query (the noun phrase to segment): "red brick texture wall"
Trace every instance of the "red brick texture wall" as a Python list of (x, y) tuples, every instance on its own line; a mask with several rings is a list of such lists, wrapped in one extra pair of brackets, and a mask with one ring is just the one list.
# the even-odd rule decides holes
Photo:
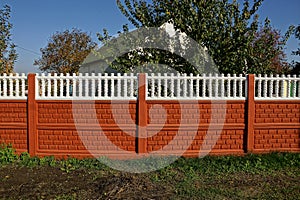
[[(213, 103), (210, 101), (200, 101), (193, 102), (183, 101), (179, 103), (175, 101), (149, 101), (148, 106), (148, 126), (147, 130), (150, 136), (147, 140), (147, 151), (150, 152), (163, 149), (166, 145), (170, 145), (172, 150), (170, 153), (174, 153), (183, 151), (186, 156), (198, 156), (204, 140), (206, 137), (206, 142), (214, 141), (214, 137), (217, 137), (216, 143), (212, 148), (211, 154), (240, 154), (244, 153), (243, 146), (245, 123), (244, 117), (245, 109), (245, 101), (232, 101), (220, 103)], [(151, 107), (158, 103), (164, 109), (159, 109), (160, 113), (153, 114), (153, 120), (150, 120), (151, 117), (149, 111)], [(177, 139), (179, 140), (174, 143), (170, 143), (177, 135), (180, 128), (181, 133)], [(195, 134), (194, 140), (190, 141), (192, 134)], [(200, 112), (192, 114), (196, 108)], [(163, 127), (159, 131), (157, 127)], [(162, 114), (165, 109), (166, 115)], [(221, 119), (214, 120), (216, 117)], [(207, 133), (209, 128), (210, 134)], [(187, 149), (186, 146), (190, 143)], [(199, 119), (195, 119), (197, 116)]]
[[(115, 122), (115, 118), (119, 119), (118, 114), (121, 115), (129, 110), (130, 118), (122, 119), (118, 122), (124, 125), (134, 122), (135, 124), (136, 102), (122, 102), (111, 104), (111, 101), (81, 102), (72, 105), (72, 101), (37, 101), (38, 112), (37, 135), (37, 150), (36, 155), (48, 155), (65, 156), (65, 155), (81, 157), (89, 157), (96, 152), (101, 157), (101, 152), (107, 154), (108, 151), (112, 154), (118, 154), (117, 147), (118, 147), (126, 151), (135, 151), (135, 137), (136, 127), (127, 127), (126, 132), (121, 129)], [(99, 125), (104, 134), (103, 136), (100, 133)], [(115, 115), (111, 110), (115, 110)], [(97, 117), (96, 121), (92, 118)], [(92, 116), (94, 112), (96, 116)], [(73, 115), (73, 108), (75, 108)]]
[(300, 147), (300, 101), (257, 101), (255, 105), (255, 113), (254, 136), (254, 149), (258, 152), (290, 150), (299, 151)]
[(14, 148), (16, 149), (18, 153), (26, 151), (28, 147), (27, 146), (27, 102), (23, 100), (4, 100), (0, 101), (0, 144), (2, 143), (9, 144), (13, 144)]
[(0, 100), (0, 143), (11, 143), (18, 153), (26, 151), (33, 155), (41, 156), (52, 155), (59, 157), (71, 156), (76, 157), (109, 156), (123, 158), (137, 153), (154, 154), (172, 154), (196, 157), (207, 153), (221, 155), (229, 154), (260, 153), (275, 151), (287, 151), (300, 152), (300, 100), (294, 100), (254, 100), (254, 77), (248, 86), (248, 100), (213, 101), (203, 100), (195, 101), (187, 100), (183, 101), (167, 100), (146, 100), (145, 87), (140, 84), (138, 101), (79, 101), (73, 102), (69, 100), (35, 100), (35, 94), (34, 75), (28, 75), (28, 100)]

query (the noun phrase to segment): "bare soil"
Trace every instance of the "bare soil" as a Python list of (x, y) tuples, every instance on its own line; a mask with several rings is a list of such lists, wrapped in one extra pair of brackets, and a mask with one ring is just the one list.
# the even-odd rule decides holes
[(58, 167), (43, 166), (33, 167), (24, 167), (14, 164), (10, 164), (5, 166), (0, 167), (0, 199), (108, 199), (193, 199), (291, 199), (295, 199), (300, 198), (300, 183), (299, 168), (290, 174), (284, 171), (279, 171), (278, 173), (256, 174), (241, 172), (231, 174), (211, 176), (198, 176), (195, 179), (182, 171), (175, 169), (175, 173), (165, 176), (161, 179), (162, 175), (157, 172), (153, 172), (144, 174), (136, 174), (124, 173), (111, 170), (78, 169), (67, 172), (62, 170)]
[(77, 170), (69, 172), (64, 172), (57, 168), (53, 167), (36, 167), (32, 168), (15, 166), (10, 165), (0, 168), (0, 198), (5, 199), (166, 199), (173, 194), (172, 188), (167, 188), (162, 185), (152, 182), (146, 175), (138, 174), (108, 173), (104, 173), (103, 171), (91, 170)]

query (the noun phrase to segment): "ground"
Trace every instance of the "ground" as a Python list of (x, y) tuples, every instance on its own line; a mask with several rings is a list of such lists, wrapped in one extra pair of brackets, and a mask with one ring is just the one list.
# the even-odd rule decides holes
[(300, 199), (300, 183), (299, 168), (294, 168), (288, 172), (281, 170), (275, 171), (271, 173), (258, 173), (238, 172), (212, 175), (198, 174), (193, 175), (195, 172), (191, 169), (183, 171), (174, 167), (164, 171), (139, 174), (124, 173), (112, 170), (89, 169), (85, 168), (66, 171), (57, 166), (43, 166), (27, 167), (14, 164), (11, 164), (0, 167), (0, 199), (183, 199), (188, 196), (191, 199), (249, 199), (256, 198)]

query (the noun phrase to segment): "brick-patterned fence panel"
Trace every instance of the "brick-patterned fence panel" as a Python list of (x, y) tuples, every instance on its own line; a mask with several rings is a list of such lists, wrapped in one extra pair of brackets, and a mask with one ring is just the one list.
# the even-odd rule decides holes
[(22, 152), (27, 151), (28, 147), (27, 146), (27, 102), (24, 100), (1, 100), (0, 103), (0, 143), (13, 144), (13, 146), (17, 151), (18, 153)]
[[(225, 118), (219, 124), (215, 124), (212, 126), (210, 131), (216, 131), (214, 135), (218, 135), (217, 130), (221, 129), (222, 131), (218, 139), (211, 152), (211, 154), (244, 154), (244, 135), (245, 123), (244, 119), (245, 105), (245, 101), (227, 101), (225, 105), (224, 103), (219, 104), (214, 102), (214, 110), (212, 110), (212, 101), (199, 101), (190, 103), (185, 101), (179, 103), (175, 101), (156, 101), (152, 100), (148, 102), (148, 124), (152, 124), (147, 129), (150, 135), (154, 136), (147, 138), (147, 151), (149, 152), (156, 151), (161, 149), (174, 139), (180, 127), (183, 133), (179, 141), (172, 148), (175, 154), (177, 150), (183, 150), (183, 144), (187, 144), (190, 139), (189, 134), (192, 134), (190, 130), (195, 128), (192, 126), (196, 126), (197, 133), (189, 148), (187, 148), (184, 154), (188, 156), (198, 156), (205, 137), (207, 136), (207, 132), (211, 122), (212, 117), (212, 113), (217, 114), (219, 109), (226, 109), (225, 116), (220, 116)], [(165, 112), (167, 116), (165, 120), (163, 114), (157, 113), (152, 116), (154, 120), (150, 120), (149, 112), (150, 108), (157, 104), (162, 105), (163, 109), (158, 111)], [(198, 123), (192, 113), (194, 109), (198, 109), (200, 118)], [(156, 133), (159, 126), (163, 128)], [(181, 118), (181, 112), (184, 112), (182, 120)]]
[[(104, 152), (110, 151), (113, 154), (118, 154), (117, 147), (127, 151), (136, 151), (135, 137), (130, 135), (135, 135), (136, 127), (125, 130), (131, 134), (129, 135), (124, 132), (115, 122), (114, 117), (119, 117), (113, 115), (111, 101), (82, 102), (76, 103), (76, 107), (80, 107), (78, 114), (74, 114), (77, 119), (73, 117), (72, 101), (68, 100), (64, 101), (47, 101), (37, 100), (38, 113), (37, 134), (37, 143), (38, 145), (36, 155), (42, 156), (49, 155), (54, 155), (59, 156), (64, 155), (86, 157), (91, 157), (89, 150)], [(136, 101), (127, 102), (120, 101), (119, 103), (114, 102), (113, 107), (117, 113), (123, 114), (129, 107), (129, 112), (131, 115), (131, 119), (125, 119), (121, 122), (126, 125), (132, 121), (136, 122)], [(95, 109), (98, 124), (91, 124), (87, 122), (93, 117), (92, 113), (93, 109)], [(99, 133), (99, 125), (106, 136), (101, 136)], [(111, 146), (107, 141), (108, 138), (115, 146)], [(76, 130), (80, 128), (80, 133)], [(77, 124), (75, 124), (75, 120), (77, 120)]]
[(300, 101), (257, 101), (255, 105), (255, 112), (254, 137), (254, 150), (257, 152), (282, 151), (294, 150), (295, 151), (299, 150), (300, 146)]
[[(226, 77), (210, 77), (176, 76), (166, 77), (154, 76), (148, 77), (143, 74), (136, 76), (130, 75), (126, 77), (118, 76), (89, 77), (71, 76), (37, 76), (33, 74), (28, 74), (28, 95), (25, 97), (25, 81), (24, 76), (13, 78), (5, 75), (6, 84), (2, 84), (0, 79), (1, 90), (11, 86), (14, 80), (20, 79), (16, 88), (20, 89), (15, 93), (9, 88), (4, 95), (0, 91), (0, 143), (11, 143), (18, 153), (26, 151), (32, 155), (42, 156), (53, 155), (57, 157), (63, 157), (70, 156), (82, 158), (95, 156), (94, 152), (98, 152), (97, 156), (102, 156), (101, 152), (112, 157), (125, 158), (119, 153), (118, 148), (126, 152), (139, 153), (152, 153), (163, 149), (168, 146), (172, 150), (164, 153), (196, 157), (202, 150), (204, 140), (208, 143), (216, 139), (216, 144), (206, 153), (221, 155), (229, 154), (260, 153), (275, 151), (287, 151), (300, 152), (300, 79), (295, 77), (274, 77), (255, 77), (255, 75)], [(92, 92), (83, 90), (83, 87), (98, 91), (94, 101), (89, 100)], [(156, 83), (160, 83), (165, 87), (153, 89)], [(171, 87), (176, 87), (183, 92), (169, 93), (175, 89)], [(104, 135), (99, 134), (99, 125), (103, 131)], [(127, 92), (122, 92), (122, 88), (128, 88)], [(110, 85), (118, 86), (109, 90)], [(191, 136), (195, 132), (194, 138), (190, 142)], [(194, 89), (201, 91), (193, 94)], [(75, 94), (80, 97), (73, 100)], [(97, 113), (94, 120), (93, 113)], [(176, 136), (176, 142), (172, 142)], [(233, 87), (233, 91), (228, 90)]]

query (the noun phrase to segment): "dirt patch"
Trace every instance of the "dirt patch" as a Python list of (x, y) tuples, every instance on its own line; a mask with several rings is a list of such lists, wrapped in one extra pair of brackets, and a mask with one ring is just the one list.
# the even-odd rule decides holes
[(15, 166), (7, 166), (0, 168), (0, 198), (9, 199), (167, 199), (172, 195), (174, 195), (172, 188), (168, 188), (158, 183), (154, 183), (144, 174), (112, 173), (94, 170), (77, 170), (66, 173), (55, 167), (41, 167), (31, 168)]
[(52, 167), (46, 166), (32, 167), (24, 167), (14, 164), (0, 167), (0, 199), (66, 199), (70, 200), (75, 199), (143, 199), (148, 200), (163, 199), (299, 199), (300, 187), (300, 173), (299, 168), (293, 168), (275, 171), (271, 173), (264, 171), (254, 174), (245, 172), (223, 173), (209, 174), (186, 170), (186, 172), (174, 167), (160, 172), (154, 172), (143, 174), (137, 174), (125, 173), (107, 169), (99, 169), (81, 168), (67, 172), (56, 166)]

